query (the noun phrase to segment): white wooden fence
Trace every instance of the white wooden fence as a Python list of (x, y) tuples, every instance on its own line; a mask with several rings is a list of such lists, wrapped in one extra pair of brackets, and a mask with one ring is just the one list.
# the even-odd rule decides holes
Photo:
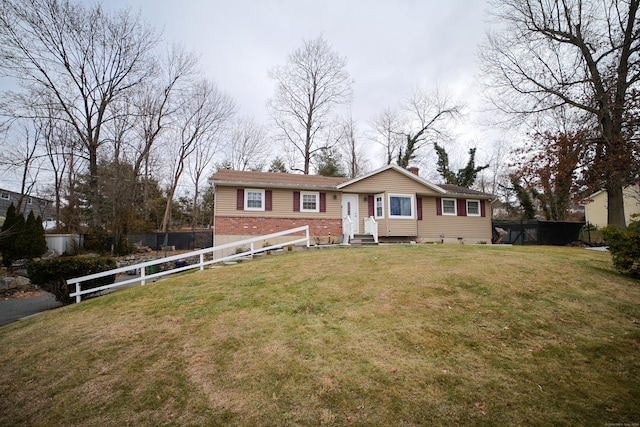
[[(148, 280), (196, 268), (204, 270), (204, 266), (249, 256), (253, 258), (254, 254), (281, 248), (303, 242), (309, 247), (310, 243), (309, 225), (289, 230), (239, 241), (163, 258), (80, 277), (67, 280), (68, 285), (75, 285), (75, 291), (69, 295), (76, 298), (76, 303), (80, 302), (83, 295), (132, 284), (138, 282), (143, 286)], [(136, 271), (139, 276), (112, 284), (89, 289), (81, 290), (81, 283), (94, 279), (112, 275), (131, 272)], [(182, 260), (199, 256), (199, 262), (168, 270), (156, 272), (152, 274), (146, 274), (147, 268), (174, 261)], [(296, 237), (292, 240), (264, 247), (255, 248), (255, 243), (278, 237), (301, 232), (306, 233), (306, 237), (291, 236)], [(250, 249), (242, 252), (216, 258), (213, 256), (214, 252), (240, 247), (244, 247), (248, 245)], [(212, 254), (213, 258), (205, 261), (206, 254)]]

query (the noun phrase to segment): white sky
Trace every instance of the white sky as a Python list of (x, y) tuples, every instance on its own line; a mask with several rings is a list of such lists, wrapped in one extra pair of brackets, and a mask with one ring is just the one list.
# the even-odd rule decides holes
[[(240, 0), (226, 1), (110, 0), (105, 7), (130, 7), (158, 29), (163, 29), (166, 42), (180, 42), (200, 55), (205, 73), (236, 100), (240, 115), (253, 116), (259, 121), (268, 121), (265, 103), (274, 93), (274, 82), (267, 77), (267, 69), (285, 63), (289, 53), (302, 45), (303, 39), (312, 39), (322, 35), (338, 54), (347, 58), (349, 71), (354, 80), (353, 118), (362, 124), (387, 107), (397, 107), (414, 87), (421, 86), (429, 89), (444, 88), (473, 103), (473, 83), (476, 72), (476, 47), (484, 39), (486, 0)], [(472, 127), (467, 124), (462, 131), (468, 133)]]
[[(347, 58), (348, 70), (354, 80), (354, 97), (352, 115), (361, 131), (367, 128), (367, 121), (386, 108), (399, 108), (401, 103), (415, 87), (447, 90), (467, 104), (467, 114), (457, 129), (460, 135), (454, 146), (447, 146), (453, 166), (466, 164), (468, 147), (478, 146), (478, 162), (486, 162), (491, 153), (489, 147), (497, 134), (477, 124), (475, 110), (479, 108), (475, 78), (478, 71), (476, 49), (485, 38), (487, 0), (211, 0), (102, 0), (104, 7), (110, 9), (130, 8), (154, 27), (163, 31), (165, 43), (178, 42), (198, 54), (206, 76), (214, 81), (237, 102), (239, 116), (254, 117), (257, 121), (268, 123), (266, 102), (274, 93), (275, 84), (267, 75), (267, 69), (286, 63), (288, 54), (302, 45), (303, 39), (312, 39), (322, 35), (338, 54)], [(372, 167), (382, 166), (384, 159), (380, 156), (372, 159)], [(89, 4), (96, 0), (74, 0)]]

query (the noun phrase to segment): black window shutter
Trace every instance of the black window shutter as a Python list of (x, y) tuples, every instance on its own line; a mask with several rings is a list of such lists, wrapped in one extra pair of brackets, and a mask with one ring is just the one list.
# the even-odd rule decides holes
[(319, 204), (320, 202), (319, 211), (322, 212), (326, 212), (326, 193), (321, 192), (319, 195), (320, 199)]
[(368, 201), (368, 216), (375, 216), (375, 196), (373, 195), (368, 195), (367, 199)]
[(441, 198), (436, 198), (436, 211), (437, 215), (441, 216), (442, 214), (442, 202)]
[(482, 200), (479, 202), (480, 204), (481, 217), (486, 217), (486, 211), (485, 202), (486, 201)]
[(268, 211), (272, 211), (272, 190), (265, 190), (265, 210)]
[(422, 201), (423, 201), (421, 197), (417, 197), (416, 202), (417, 200), (417, 220), (423, 220), (423, 206)]
[(237, 189), (237, 210), (244, 210), (244, 189)]
[(293, 194), (293, 211), (296, 212), (300, 212), (300, 193), (299, 191), (295, 191)]

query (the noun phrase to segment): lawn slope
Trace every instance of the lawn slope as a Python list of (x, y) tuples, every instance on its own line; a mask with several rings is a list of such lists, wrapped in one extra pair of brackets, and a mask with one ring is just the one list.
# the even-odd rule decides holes
[(457, 245), (408, 245), (360, 249), (308, 250), (167, 278), (156, 283), (130, 288), (0, 328), (0, 425), (24, 426), (255, 425), (596, 425), (640, 422), (640, 284), (613, 272), (609, 255), (576, 248), (477, 247)]

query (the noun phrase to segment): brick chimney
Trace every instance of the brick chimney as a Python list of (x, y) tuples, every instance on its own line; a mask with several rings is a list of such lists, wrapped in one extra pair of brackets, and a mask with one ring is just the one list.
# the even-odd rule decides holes
[(410, 166), (412, 167), (407, 167), (407, 170), (412, 173), (416, 175), (419, 175), (419, 168), (414, 166)]

